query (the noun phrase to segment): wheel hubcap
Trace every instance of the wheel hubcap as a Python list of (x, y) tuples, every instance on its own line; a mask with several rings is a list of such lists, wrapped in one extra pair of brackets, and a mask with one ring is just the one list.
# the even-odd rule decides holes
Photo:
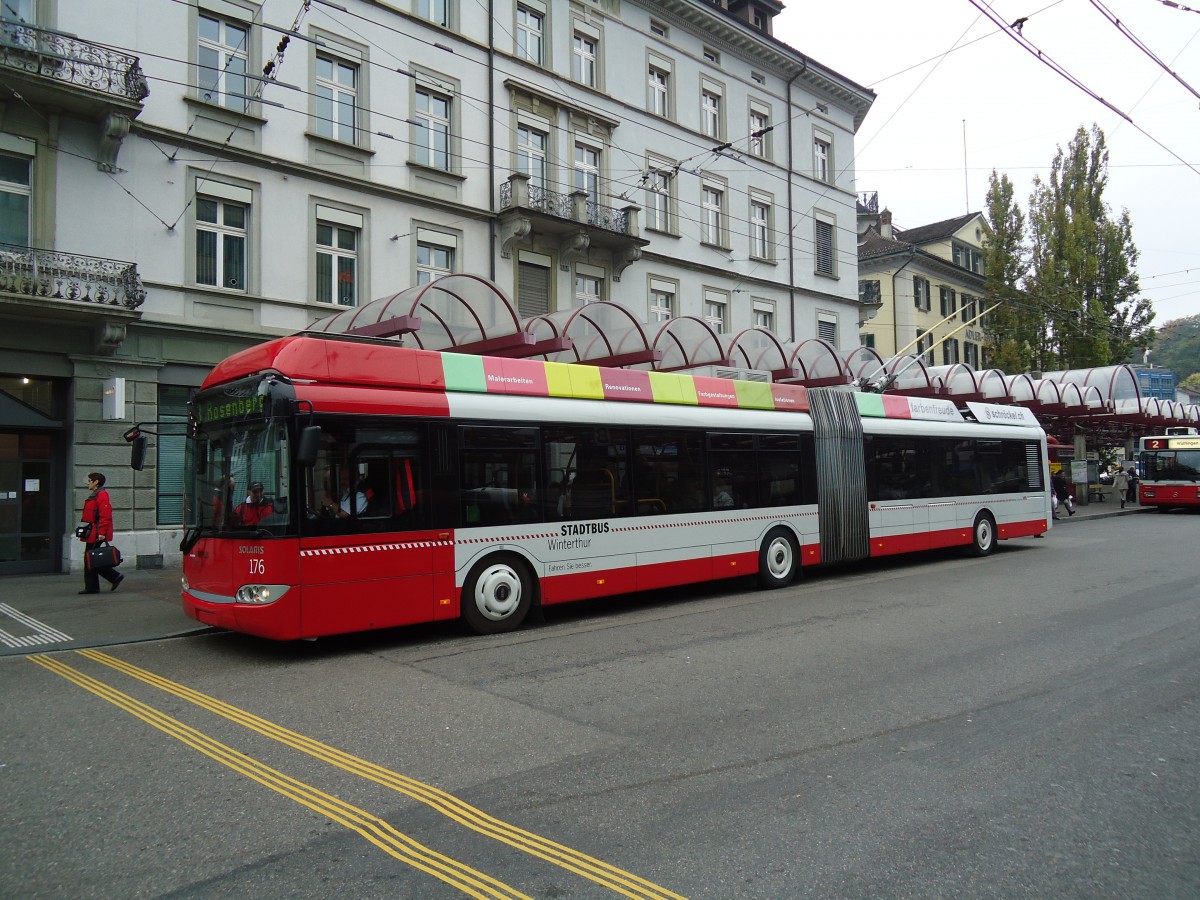
[(509, 566), (500, 565), (488, 568), (480, 576), (476, 584), (473, 598), (477, 609), (483, 616), (492, 621), (501, 621), (512, 615), (519, 607), (521, 596), (521, 583), (519, 575)]
[(787, 576), (791, 569), (793, 564), (792, 546), (785, 538), (776, 538), (769, 546), (767, 557), (767, 569), (774, 578), (782, 578)]

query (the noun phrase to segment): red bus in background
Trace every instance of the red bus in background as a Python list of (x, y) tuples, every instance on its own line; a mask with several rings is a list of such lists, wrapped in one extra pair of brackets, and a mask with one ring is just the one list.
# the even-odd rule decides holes
[(1166, 435), (1141, 438), (1139, 460), (1141, 470), (1138, 501), (1141, 505), (1157, 507), (1161, 513), (1174, 508), (1200, 508), (1200, 429), (1182, 427), (1177, 429), (1169, 429)]
[[(516, 629), (534, 606), (746, 575), (768, 588), (788, 585), (805, 566), (953, 545), (986, 556), (1000, 539), (1043, 534), (1050, 526), (1046, 438), (1028, 410), (971, 403), (966, 417), (949, 401), (724, 380), (720, 378), (462, 355), (406, 348), (393, 341), (303, 334), (262, 344), (219, 363), (190, 405), (182, 600), (185, 611), (200, 622), (275, 639), (295, 639), (457, 618), (479, 633)], [(264, 488), (254, 522), (237, 512), (255, 482)]]

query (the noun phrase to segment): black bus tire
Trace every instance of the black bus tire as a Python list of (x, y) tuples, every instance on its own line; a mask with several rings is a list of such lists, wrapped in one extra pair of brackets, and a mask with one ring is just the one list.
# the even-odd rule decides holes
[(800, 565), (800, 557), (798, 543), (790, 530), (781, 526), (771, 529), (764, 538), (760, 549), (758, 575), (758, 585), (766, 590), (785, 587), (795, 581)]
[(976, 516), (972, 529), (972, 538), (971, 551), (974, 556), (983, 557), (990, 555), (996, 547), (997, 539), (995, 521), (989, 512), (981, 512)]
[(534, 581), (527, 565), (516, 554), (500, 553), (488, 557), (478, 563), (470, 572), (464, 584), (461, 599), (461, 616), (468, 626), (478, 634), (495, 634), (509, 632), (519, 627), (533, 605)]

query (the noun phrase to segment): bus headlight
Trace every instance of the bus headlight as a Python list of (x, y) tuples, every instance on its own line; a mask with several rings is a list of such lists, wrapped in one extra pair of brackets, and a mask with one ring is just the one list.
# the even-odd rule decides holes
[(289, 590), (289, 585), (273, 585), (252, 584), (239, 587), (234, 596), (235, 602), (247, 604), (262, 605), (274, 602), (282, 597)]

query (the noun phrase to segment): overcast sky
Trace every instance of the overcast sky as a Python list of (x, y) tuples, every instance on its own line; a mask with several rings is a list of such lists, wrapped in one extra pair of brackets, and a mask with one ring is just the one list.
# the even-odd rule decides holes
[[(896, 226), (913, 227), (984, 209), (989, 172), (1008, 173), (1026, 213), (1033, 175), (1047, 177), (1057, 146), (1066, 146), (1080, 125), (1100, 124), (1110, 148), (1110, 175), (1105, 197), (1115, 217), (1123, 207), (1130, 211), (1142, 290), (1157, 312), (1156, 324), (1200, 313), (1200, 97), (1200, 39), (1200, 13), (1169, 7), (1159, 0), (991, 0), (990, 9), (1006, 24), (1027, 16), (1021, 32), (1031, 44), (1095, 94), (1132, 119), (1133, 125), (1046, 66), (987, 18), (970, 0), (833, 0), (790, 0), (774, 24), (776, 37), (878, 95), (856, 138), (856, 190), (879, 192), (880, 206), (891, 209)], [(1105, 9), (1187, 85), (1178, 82), (1105, 17)], [(1200, 0), (1187, 0), (1178, 6), (1200, 10)]]

